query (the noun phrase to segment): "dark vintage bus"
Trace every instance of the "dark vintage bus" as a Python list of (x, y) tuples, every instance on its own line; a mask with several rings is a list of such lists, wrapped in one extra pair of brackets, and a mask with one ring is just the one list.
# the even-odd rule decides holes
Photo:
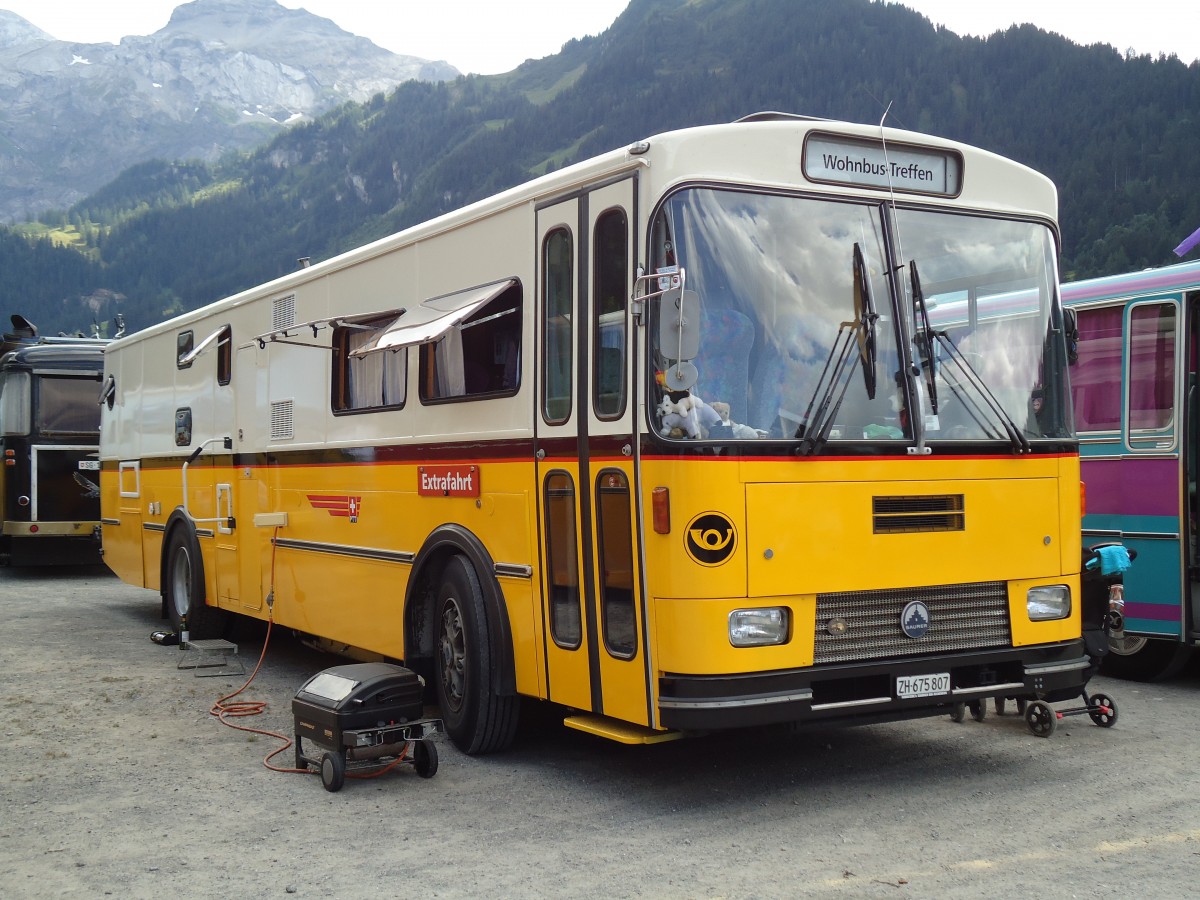
[(63, 336), (43, 338), (29, 321), (17, 315), (12, 316), (13, 330), (0, 340), (0, 512), (0, 565), (99, 564), (98, 532), (100, 516), (98, 475), (99, 395), (105, 339)]

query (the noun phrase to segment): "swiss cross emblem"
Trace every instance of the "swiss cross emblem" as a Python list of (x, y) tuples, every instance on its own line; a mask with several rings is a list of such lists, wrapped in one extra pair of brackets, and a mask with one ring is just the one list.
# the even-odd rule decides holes
[(361, 505), (361, 497), (357, 496), (337, 495), (307, 495), (309, 501), (315, 509), (326, 509), (330, 515), (336, 517), (347, 517), (351, 523), (357, 523)]

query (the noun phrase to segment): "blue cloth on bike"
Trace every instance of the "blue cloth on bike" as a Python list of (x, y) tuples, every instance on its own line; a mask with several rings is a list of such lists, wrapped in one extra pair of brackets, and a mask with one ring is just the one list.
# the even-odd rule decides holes
[(1086, 568), (1093, 569), (1099, 567), (1102, 575), (1122, 574), (1129, 569), (1131, 564), (1129, 554), (1126, 548), (1120, 545), (1100, 547), (1093, 552), (1097, 555), (1086, 563)]

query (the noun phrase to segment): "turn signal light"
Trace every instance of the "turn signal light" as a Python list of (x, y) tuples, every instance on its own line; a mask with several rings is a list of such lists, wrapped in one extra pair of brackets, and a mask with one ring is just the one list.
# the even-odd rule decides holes
[(1081, 516), (1086, 515), (1087, 504), (1086, 489), (1086, 483), (1082, 481), (1080, 483), (1080, 492)]
[(652, 492), (652, 521), (654, 532), (661, 534), (670, 534), (670, 528), (669, 490), (665, 487), (655, 487)]

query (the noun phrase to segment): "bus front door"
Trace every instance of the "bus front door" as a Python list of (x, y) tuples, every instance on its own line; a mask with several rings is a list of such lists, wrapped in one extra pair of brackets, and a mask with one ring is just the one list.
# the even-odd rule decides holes
[(632, 290), (635, 182), (632, 177), (539, 209), (537, 450), (542, 550), (543, 639), (548, 696), (551, 701), (633, 724), (652, 725), (644, 599), (638, 562), (639, 532), (635, 501), (637, 477), (631, 337), (627, 306)]

